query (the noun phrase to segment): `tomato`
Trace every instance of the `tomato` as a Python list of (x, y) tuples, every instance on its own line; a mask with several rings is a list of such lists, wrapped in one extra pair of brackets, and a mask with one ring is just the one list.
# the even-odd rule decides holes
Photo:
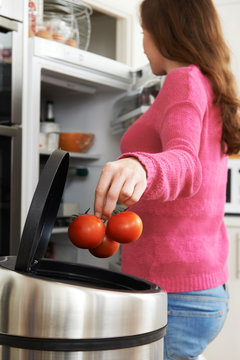
[(107, 223), (106, 234), (108, 236), (112, 239), (120, 243), (127, 243), (136, 241), (140, 236), (143, 230), (143, 226), (141, 218), (135, 213), (131, 211), (123, 211), (112, 216)]
[(87, 249), (97, 247), (102, 241), (104, 237), (106, 228), (102, 220), (95, 215), (87, 214), (83, 214), (74, 219), (69, 226), (68, 231), (68, 235), (72, 243), (76, 246), (80, 248)]
[(111, 256), (116, 253), (120, 246), (120, 243), (113, 240), (105, 236), (101, 244), (95, 248), (93, 249), (89, 249), (90, 253), (96, 257), (102, 258), (106, 258)]

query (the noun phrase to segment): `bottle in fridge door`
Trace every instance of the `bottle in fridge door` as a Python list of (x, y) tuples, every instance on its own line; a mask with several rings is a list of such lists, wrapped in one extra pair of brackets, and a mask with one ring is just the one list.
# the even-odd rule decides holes
[(46, 112), (45, 121), (41, 122), (40, 125), (39, 146), (40, 150), (47, 151), (53, 151), (59, 147), (59, 140), (60, 126), (59, 124), (55, 122), (54, 111), (54, 103), (52, 100), (48, 100), (46, 104)]

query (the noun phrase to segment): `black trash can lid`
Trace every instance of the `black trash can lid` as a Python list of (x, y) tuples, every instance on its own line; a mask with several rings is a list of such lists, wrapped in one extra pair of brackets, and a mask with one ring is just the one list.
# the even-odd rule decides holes
[(16, 261), (15, 270), (17, 271), (30, 272), (33, 265), (37, 263), (40, 259), (44, 257), (51, 234), (54, 225), (61, 200), (66, 180), (69, 163), (69, 154), (66, 152), (59, 149), (53, 152), (49, 158), (42, 172), (31, 203), (25, 224)]

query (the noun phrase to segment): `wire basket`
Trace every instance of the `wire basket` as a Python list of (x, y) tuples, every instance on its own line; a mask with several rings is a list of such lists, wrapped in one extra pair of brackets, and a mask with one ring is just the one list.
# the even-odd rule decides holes
[(81, 49), (86, 50), (88, 49), (90, 41), (91, 29), (91, 22), (90, 17), (92, 13), (91, 7), (85, 4), (79, 0), (44, 0), (44, 6), (43, 23), (48, 26), (52, 35), (54, 40), (58, 41), (63, 42), (69, 45), (75, 46)]

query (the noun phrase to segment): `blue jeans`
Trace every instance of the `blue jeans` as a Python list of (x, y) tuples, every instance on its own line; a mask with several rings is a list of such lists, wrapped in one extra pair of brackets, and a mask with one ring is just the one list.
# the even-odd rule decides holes
[(215, 288), (205, 290), (180, 293), (168, 293), (168, 325), (166, 335), (164, 339), (164, 360), (196, 360), (200, 354), (202, 354), (206, 347), (218, 334), (222, 328), (226, 318), (228, 310), (228, 301), (229, 297), (227, 285), (223, 285)]

